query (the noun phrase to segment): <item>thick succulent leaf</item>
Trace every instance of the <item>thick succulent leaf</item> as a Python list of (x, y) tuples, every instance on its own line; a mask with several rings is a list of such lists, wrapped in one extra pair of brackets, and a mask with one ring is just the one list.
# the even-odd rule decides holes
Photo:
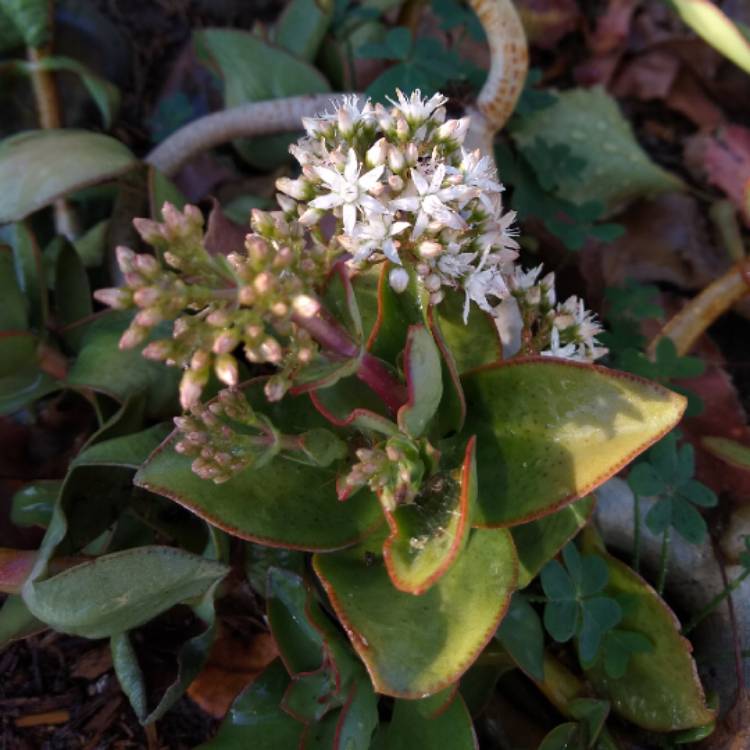
[(32, 615), (19, 595), (8, 595), (0, 608), (0, 650), (4, 649), (8, 644), (16, 640), (20, 640), (46, 629), (48, 627)]
[(595, 501), (593, 495), (580, 499), (549, 515), (531, 522), (512, 527), (511, 531), (519, 557), (519, 575), (518, 588), (525, 588), (536, 576), (547, 562), (556, 556), (569, 540), (573, 538), (587, 522), (592, 513)]
[(281, 47), (304, 59), (312, 62), (315, 58), (333, 18), (334, 4), (331, 0), (325, 0), (321, 3), (317, 0), (292, 0), (286, 6), (277, 22), (275, 30), (275, 42)]
[(475, 305), (470, 306), (468, 319), (465, 324), (463, 318), (464, 299), (458, 292), (448, 291), (442, 302), (434, 308), (441, 333), (454, 358), (460, 374), (497, 361), (502, 360), (502, 346), (498, 330), (493, 318), (483, 312)]
[(198, 750), (246, 750), (251, 747), (255, 750), (279, 750), (283, 748), (297, 748), (305, 726), (295, 720), (280, 708), (281, 700), (289, 682), (289, 678), (281, 662), (276, 660), (266, 669), (261, 676), (238, 696), (214, 738), (199, 746)]
[(437, 410), (443, 394), (440, 353), (428, 329), (423, 326), (410, 326), (404, 353), (404, 365), (408, 391), (408, 401), (398, 411), (398, 424), (403, 431), (416, 438), (423, 435)]
[(16, 275), (14, 255), (10, 247), (0, 245), (0, 293), (3, 303), (0, 309), (0, 331), (24, 331), (28, 326), (27, 302)]
[(129, 323), (129, 316), (107, 313), (89, 325), (81, 337), (81, 349), (68, 374), (67, 383), (74, 387), (90, 388), (122, 401), (142, 392), (147, 394), (147, 412), (151, 417), (170, 416), (177, 411), (177, 396), (180, 373), (178, 369), (168, 367), (163, 364), (145, 359), (138, 348), (121, 351), (118, 345), (120, 337)]
[(364, 537), (383, 520), (378, 501), (368, 492), (360, 492), (345, 503), (338, 502), (335, 485), (338, 467), (313, 467), (279, 457), (262, 467), (247, 469), (223, 484), (217, 485), (198, 477), (191, 469), (191, 460), (174, 450), (175, 437), (171, 437), (160, 446), (140, 469), (134, 480), (136, 485), (174, 500), (209, 522), (233, 535), (263, 544), (310, 550), (332, 550), (352, 544)]
[(2, 7), (2, 15), (0, 19), (12, 25), (22, 37), (25, 44), (31, 47), (41, 47), (49, 41), (51, 29), (51, 13), (47, 0), (4, 0)]
[(503, 620), (497, 633), (497, 638), (519, 667), (536, 680), (544, 680), (544, 633), (539, 615), (522, 593), (516, 592), (513, 597), (509, 610)]
[(623, 116), (616, 101), (602, 87), (570, 89), (559, 94), (553, 104), (520, 119), (513, 129), (512, 136), (522, 150), (540, 140), (548, 146), (565, 146), (573, 158), (579, 159), (584, 165), (580, 173), (556, 175), (558, 195), (574, 203), (601, 202), (610, 211), (636, 198), (646, 195), (683, 189), (684, 185), (680, 179), (657, 166), (639, 145), (628, 122)]
[(88, 316), (93, 312), (93, 308), (90, 284), (86, 270), (80, 257), (72, 244), (62, 239), (62, 246), (55, 260), (55, 301), (56, 317), (61, 326), (66, 326)]
[(702, 446), (713, 455), (719, 458), (734, 467), (750, 471), (750, 446), (738, 442), (727, 438), (708, 436), (701, 439)]
[(379, 722), (377, 707), (378, 700), (367, 675), (353, 685), (349, 696), (339, 715), (335, 740), (334, 750), (368, 750), (370, 746), (372, 735)]
[(437, 715), (431, 708), (432, 703), (431, 699), (416, 701), (397, 700), (394, 706), (393, 717), (387, 731), (386, 747), (390, 750), (412, 750), (416, 748), (423, 750), (476, 750), (478, 746), (470, 715), (461, 696), (457, 694), (447, 707)]
[(11, 378), (17, 373), (33, 366), (37, 360), (38, 339), (32, 333), (22, 332), (0, 331), (0, 379)]
[(457, 680), (470, 665), (491, 637), (508, 605), (517, 575), (517, 562), (510, 534), (504, 530), (477, 530), (472, 533), (463, 552), (443, 577), (424, 594), (417, 596), (395, 590), (380, 556), (383, 537), (377, 535), (356, 548), (331, 555), (315, 555), (314, 566), (353, 645), (367, 667), (376, 691), (399, 697), (419, 697), (435, 693)]
[(61, 480), (40, 480), (26, 485), (16, 492), (13, 497), (10, 518), (14, 524), (21, 527), (36, 526), (46, 527), (49, 523), (56, 500), (59, 495), (62, 484)]
[(0, 227), (0, 242), (6, 243), (11, 247), (14, 260), (14, 268), (19, 287), (29, 308), (29, 320), (32, 326), (43, 329), (49, 313), (47, 287), (43, 272), (42, 257), (40, 248), (35, 236), (26, 223), (15, 223)]
[(229, 571), (224, 565), (175, 548), (153, 546), (132, 549), (103, 556), (69, 569), (44, 581), (29, 580), (23, 590), (24, 601), (33, 615), (58, 631), (91, 638), (107, 637), (141, 625), (179, 602), (202, 595)]
[(13, 190), (5, 190), (0, 197), (0, 223), (18, 221), (40, 208), (50, 204), (54, 199), (74, 190), (121, 175), (137, 163), (132, 153), (118, 141), (105, 135), (83, 131), (65, 130), (27, 131), (0, 142), (0, 184), (13, 185)]
[[(249, 32), (231, 29), (206, 29), (195, 33), (194, 37), (199, 56), (209, 60), (219, 70), (224, 82), (224, 103), (228, 108), (248, 102), (261, 101), (297, 95), (330, 91), (330, 85), (322, 74), (313, 66), (301, 59)], [(252, 164), (260, 168), (270, 169), (289, 160), (288, 145), (295, 138), (291, 135), (281, 134), (256, 139), (237, 141), (236, 145), (242, 156)]]
[(462, 550), (469, 534), (471, 511), (476, 501), (476, 483), (475, 441), (471, 439), (467, 445), (463, 462), (459, 470), (449, 475), (439, 475), (425, 485), (414, 503), (398, 506), (388, 517), (391, 533), (383, 548), (384, 560), (392, 582), (399, 590), (418, 595), (424, 593), (450, 568)]
[(167, 436), (171, 428), (165, 424), (159, 424), (142, 431), (129, 434), (95, 443), (81, 451), (72, 462), (70, 466), (122, 466), (137, 469), (146, 461), (149, 456)]
[(477, 459), (479, 482), (478, 514), (473, 522), (480, 526), (503, 526), (524, 523), (549, 514), (593, 490), (671, 429), (679, 420), (685, 408), (685, 398), (660, 386), (632, 375), (594, 366), (542, 357), (519, 359), (473, 372), (463, 378), (469, 414), (464, 434), (477, 436)]
[(605, 591), (608, 596), (628, 598), (620, 625), (623, 629), (642, 634), (651, 641), (654, 647), (652, 651), (631, 654), (625, 675), (617, 680), (609, 677), (600, 658), (586, 674), (598, 694), (605, 696), (611, 701), (613, 710), (627, 720), (647, 730), (665, 732), (689, 729), (709, 724), (716, 716), (706, 705), (704, 693), (699, 680), (689, 641), (680, 635), (680, 625), (673, 613), (651, 587), (629, 567), (605, 552), (592, 532), (584, 532), (584, 551), (597, 553), (605, 560), (609, 574), (609, 582)]
[(0, 415), (6, 415), (18, 411), (37, 399), (61, 389), (60, 383), (51, 376), (39, 370), (35, 364), (30, 364), (17, 370), (5, 377), (0, 377)]

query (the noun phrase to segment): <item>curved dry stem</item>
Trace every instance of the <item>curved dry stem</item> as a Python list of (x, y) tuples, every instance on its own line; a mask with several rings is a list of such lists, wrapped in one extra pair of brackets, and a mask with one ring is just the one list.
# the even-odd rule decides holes
[(175, 174), (185, 162), (206, 150), (238, 138), (249, 137), (301, 130), (301, 118), (315, 115), (337, 103), (343, 94), (325, 94), (305, 95), (245, 104), (210, 114), (193, 121), (179, 129), (151, 151), (145, 160), (167, 176)]
[(707, 329), (710, 325), (746, 294), (750, 293), (750, 259), (737, 264), (723, 276), (713, 282), (694, 298), (662, 328), (660, 332), (649, 344), (647, 352), (652, 357), (660, 340), (666, 336), (674, 342), (678, 354), (682, 356), (689, 352), (697, 340)]
[[(168, 176), (175, 174), (184, 163), (205, 150), (238, 138), (298, 131), (302, 117), (314, 116), (345, 95), (344, 93), (308, 95), (251, 103), (213, 113), (193, 121), (178, 130), (150, 152), (145, 161)], [(476, 107), (467, 108), (472, 120), (466, 144), (491, 155), (493, 134), (502, 127), (513, 112), (524, 82), (528, 67), (528, 47), (523, 27), (511, 0), (470, 0), (470, 4), (477, 14), (487, 35), (491, 56), (490, 71), (477, 99)]]
[(470, 112), (472, 119), (471, 128), (467, 137), (472, 146), (481, 148), (485, 153), (491, 153), (491, 144), (494, 134), (503, 127), (513, 112), (523, 87), (528, 69), (528, 44), (520, 18), (511, 0), (469, 0), (471, 6), (477, 15), (486, 33), (490, 50), (491, 60), (488, 76), (478, 96), (475, 109)]

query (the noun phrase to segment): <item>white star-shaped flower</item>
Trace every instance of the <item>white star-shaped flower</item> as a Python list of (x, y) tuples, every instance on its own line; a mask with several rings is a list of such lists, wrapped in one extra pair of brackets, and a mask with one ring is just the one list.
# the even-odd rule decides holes
[(541, 352), (542, 356), (547, 356), (575, 360), (579, 360), (578, 352), (576, 344), (572, 343), (561, 345), (559, 329), (553, 327), (551, 334), (550, 348)]
[(421, 123), (429, 118), (435, 110), (444, 105), (447, 101), (447, 97), (441, 94), (437, 93), (428, 99), (423, 99), (419, 88), (413, 91), (408, 100), (400, 89), (396, 89), (397, 98), (397, 102), (389, 97), (386, 97), (391, 104), (403, 115), (410, 124), (414, 124)]
[(394, 238), (410, 226), (409, 222), (401, 221), (393, 221), (394, 217), (392, 214), (371, 215), (367, 224), (361, 223), (356, 225), (353, 233), (353, 237), (356, 243), (356, 249), (352, 259), (356, 265), (370, 257), (375, 252), (382, 252), (391, 262), (401, 265), (397, 247)]
[(327, 210), (341, 206), (344, 228), (347, 234), (352, 234), (357, 220), (357, 211), (359, 207), (367, 214), (379, 214), (385, 212), (385, 207), (368, 193), (378, 182), (384, 170), (384, 166), (380, 165), (360, 176), (361, 167), (354, 150), (350, 148), (343, 174), (327, 167), (316, 167), (316, 173), (331, 192), (320, 196), (308, 203), (313, 208)]
[(406, 195), (391, 201), (391, 207), (399, 210), (417, 213), (411, 239), (415, 239), (422, 235), (432, 219), (442, 226), (458, 230), (466, 229), (466, 222), (458, 213), (445, 203), (452, 201), (459, 200), (465, 195), (466, 185), (453, 185), (441, 187), (445, 178), (446, 168), (444, 164), (439, 164), (430, 179), (417, 168), (410, 169), (411, 182), (405, 191)]

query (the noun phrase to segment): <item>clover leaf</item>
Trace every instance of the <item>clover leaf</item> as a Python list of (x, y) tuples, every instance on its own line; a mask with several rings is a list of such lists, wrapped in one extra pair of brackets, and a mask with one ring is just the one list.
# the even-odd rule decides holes
[(622, 608), (616, 600), (602, 593), (608, 581), (608, 572), (604, 561), (597, 555), (581, 556), (574, 544), (570, 542), (562, 551), (564, 566), (557, 560), (550, 561), (541, 571), (540, 578), (543, 591), (547, 598), (543, 618), (546, 629), (555, 641), (565, 643), (575, 636), (580, 659), (584, 667), (592, 664), (596, 658), (604, 635), (618, 624), (622, 617)]
[(660, 317), (663, 313), (663, 309), (658, 303), (658, 288), (653, 285), (645, 285), (639, 284), (631, 279), (622, 286), (608, 287), (605, 292), (605, 299), (608, 305), (608, 315), (609, 319), (625, 318), (635, 320), (641, 320)]
[(686, 443), (678, 448), (676, 433), (670, 433), (649, 451), (646, 460), (634, 465), (628, 477), (628, 483), (636, 495), (658, 498), (644, 519), (647, 526), (654, 534), (664, 534), (671, 526), (687, 541), (694, 544), (701, 544), (705, 538), (707, 529), (705, 521), (697, 508), (702, 507), (707, 508), (714, 507), (718, 502), (715, 492), (694, 478), (694, 451), (692, 446)]

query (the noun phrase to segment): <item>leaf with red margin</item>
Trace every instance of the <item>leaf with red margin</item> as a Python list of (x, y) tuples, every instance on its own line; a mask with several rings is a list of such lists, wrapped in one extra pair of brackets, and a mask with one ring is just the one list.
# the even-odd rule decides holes
[(386, 514), (391, 532), (383, 547), (384, 561), (393, 585), (399, 590), (420, 596), (445, 574), (463, 549), (469, 533), (471, 510), (476, 501), (476, 483), (475, 439), (471, 438), (467, 444), (462, 465), (454, 474), (439, 474), (424, 484), (421, 492), (414, 502), (399, 506), (391, 513)]
[(505, 530), (483, 530), (473, 530), (463, 552), (443, 577), (423, 595), (416, 596), (395, 590), (381, 558), (383, 535), (374, 535), (355, 548), (334, 554), (313, 556), (314, 567), (349, 638), (367, 668), (376, 691), (398, 697), (415, 698), (436, 693), (459, 679), (492, 637), (508, 605), (517, 577), (517, 559), (510, 534)]
[(595, 501), (593, 494), (576, 501), (554, 513), (530, 522), (512, 527), (511, 531), (519, 558), (519, 574), (518, 589), (525, 588), (536, 576), (544, 565), (558, 553), (578, 532), (589, 520), (593, 512)]
[(478, 746), (470, 715), (460, 694), (456, 696), (444, 710), (436, 714), (433, 697), (417, 701), (396, 700), (394, 707), (393, 718), (388, 728), (385, 746), (390, 750), (412, 750), (416, 748), (423, 750), (476, 750)]
[(344, 704), (353, 683), (359, 677), (366, 679), (361, 666), (343, 637), (321, 610), (319, 603), (310, 586), (296, 573), (278, 568), (269, 568), (267, 583), (267, 614), (272, 633), (278, 645), (282, 660), (293, 678), (284, 694), (282, 705), (286, 712), (306, 724), (319, 721), (327, 712)]
[(715, 712), (706, 706), (704, 693), (691, 652), (692, 647), (689, 641), (680, 634), (680, 625), (674, 614), (651, 586), (629, 567), (607, 553), (595, 532), (590, 527), (584, 530), (582, 551), (589, 554), (595, 553), (604, 559), (610, 576), (605, 592), (609, 596), (627, 598), (628, 603), (618, 627), (645, 635), (655, 647), (647, 653), (631, 654), (625, 675), (618, 679), (608, 677), (601, 658), (585, 674), (597, 693), (611, 700), (613, 711), (638, 726), (650, 731), (665, 732), (689, 729), (706, 725), (715, 720)]
[(466, 403), (459, 375), (459, 369), (453, 354), (444, 337), (436, 312), (436, 307), (430, 306), (428, 310), (427, 318), (432, 335), (440, 351), (441, 357), (442, 378), (444, 386), (443, 398), (438, 409), (437, 420), (437, 430), (442, 436), (462, 431), (466, 416)]
[(464, 300), (460, 293), (449, 290), (439, 305), (430, 308), (441, 331), (442, 337), (453, 356), (460, 374), (497, 361), (502, 360), (502, 344), (498, 330), (493, 318), (474, 305), (470, 306), (468, 320), (464, 324), (463, 313)]
[(425, 433), (440, 404), (443, 393), (440, 352), (430, 332), (424, 325), (409, 327), (404, 354), (404, 367), (408, 391), (408, 401), (399, 409), (397, 417), (398, 424), (402, 431), (413, 437), (420, 437)]
[(685, 410), (685, 398), (657, 384), (632, 375), (592, 365), (544, 357), (517, 358), (468, 373), (462, 380), (467, 399), (468, 417), (463, 435), (476, 435), (479, 488), (475, 525), (482, 527), (509, 526), (527, 522), (550, 514), (590, 492), (616, 473), (675, 426)]
[(279, 660), (272, 663), (257, 680), (242, 692), (234, 702), (226, 718), (222, 723), (215, 737), (200, 746), (200, 750), (234, 750), (251, 747), (255, 750), (274, 750), (297, 747), (303, 732), (304, 726), (282, 711), (279, 704), (290, 679)]
[[(202, 479), (193, 473), (190, 459), (174, 451), (176, 437), (173, 432), (151, 455), (133, 479), (136, 485), (174, 500), (208, 522), (236, 536), (267, 545), (315, 551), (339, 549), (359, 541), (383, 522), (378, 501), (367, 491), (360, 492), (346, 504), (339, 503), (336, 493), (336, 478), (341, 468), (337, 463), (325, 468), (308, 466), (298, 462), (277, 457), (261, 468), (249, 468), (223, 484), (217, 485)], [(278, 404), (262, 403), (262, 382), (254, 382), (247, 393), (249, 400), (266, 414), (280, 430), (293, 433), (327, 425), (325, 420), (312, 408), (307, 397), (288, 397)]]
[(415, 274), (410, 274), (410, 282), (408, 288), (398, 295), (389, 284), (388, 275), (391, 263), (384, 263), (378, 282), (378, 309), (376, 321), (369, 335), (366, 347), (372, 354), (393, 363), (405, 346), (405, 333), (410, 326), (424, 323), (423, 307), (420, 302), (420, 292), (418, 288)]
[(38, 555), (37, 550), (20, 550), (0, 548), (0, 593), (6, 593), (11, 594), (20, 592), (21, 588), (30, 574)]

